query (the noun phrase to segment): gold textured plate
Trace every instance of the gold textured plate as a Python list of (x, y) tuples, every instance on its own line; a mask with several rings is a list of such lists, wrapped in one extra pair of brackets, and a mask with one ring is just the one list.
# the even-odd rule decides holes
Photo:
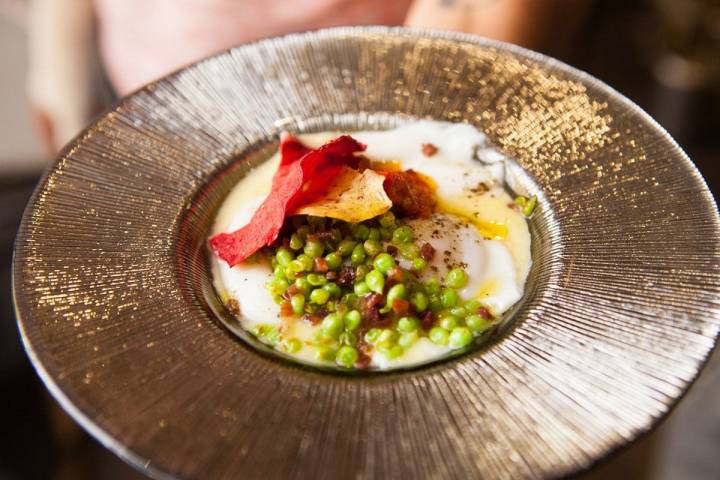
[[(122, 100), (68, 146), (36, 190), (18, 234), (14, 263), (14, 293), (20, 326), (27, 351), (50, 391), (81, 425), (119, 455), (155, 477), (196, 478), (525, 478), (562, 476), (583, 469), (649, 429), (681, 398), (713, 347), (720, 327), (720, 221), (711, 195), (694, 166), (663, 129), (631, 102), (590, 76), (530, 51), (469, 36), (385, 28), (341, 28), (275, 38), (235, 48), (171, 75)], [(260, 353), (224, 328), (208, 277), (204, 240), (214, 212), (235, 181), (276, 147), (279, 131), (384, 128), (417, 117), (471, 122), (527, 171), (518, 186), (540, 196), (540, 208), (532, 220), (534, 264), (527, 291), (507, 329), (486, 348), (425, 368), (391, 374), (346, 376), (315, 370)]]

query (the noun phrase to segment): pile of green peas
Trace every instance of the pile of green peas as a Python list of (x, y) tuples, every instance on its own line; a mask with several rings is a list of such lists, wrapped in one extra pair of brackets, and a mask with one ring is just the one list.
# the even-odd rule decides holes
[[(271, 259), (273, 276), (266, 286), (283, 312), (318, 322), (318, 333), (311, 343), (292, 338), (282, 338), (276, 328), (264, 325), (252, 332), (262, 341), (291, 354), (296, 353), (306, 345), (313, 349), (317, 360), (333, 362), (344, 368), (353, 368), (362, 356), (360, 345), (368, 346), (391, 359), (399, 357), (421, 337), (427, 337), (434, 343), (452, 348), (462, 348), (472, 343), (475, 337), (491, 328), (494, 321), (478, 300), (463, 301), (457, 292), (468, 284), (468, 274), (461, 268), (451, 268), (442, 282), (435, 277), (423, 282), (417, 276), (427, 268), (428, 256), (415, 241), (413, 228), (400, 223), (391, 212), (358, 224), (310, 216), (293, 217), (290, 227), (277, 247), (268, 248), (265, 252)], [(370, 294), (382, 294), (385, 300), (377, 308), (389, 326), (380, 327), (369, 324), (363, 316), (363, 299)], [(400, 258), (405, 260), (406, 269), (398, 265)]]

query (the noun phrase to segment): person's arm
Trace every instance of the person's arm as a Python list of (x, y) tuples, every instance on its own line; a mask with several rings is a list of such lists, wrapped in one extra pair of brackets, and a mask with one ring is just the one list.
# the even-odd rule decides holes
[(485, 37), (504, 41), (539, 50), (552, 49), (570, 33), (574, 31), (591, 4), (591, 0), (415, 0), (406, 19), (406, 25), (470, 33)]
[(52, 154), (82, 129), (88, 119), (97, 108), (97, 79), (100, 75), (95, 45), (92, 2), (88, 0), (32, 0), (28, 13), (29, 43), (28, 96), (33, 111), (34, 121), (48, 153)]

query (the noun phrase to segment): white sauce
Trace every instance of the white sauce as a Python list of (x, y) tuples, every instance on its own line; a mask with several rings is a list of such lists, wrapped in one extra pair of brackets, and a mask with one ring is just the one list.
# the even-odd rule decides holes
[[(521, 298), (530, 265), (530, 236), (526, 220), (518, 211), (507, 207), (513, 200), (504, 189), (504, 156), (486, 144), (486, 136), (467, 124), (422, 121), (392, 130), (351, 133), (353, 137), (367, 145), (366, 156), (374, 160), (398, 161), (403, 169), (412, 169), (430, 177), (436, 184), (440, 213), (430, 220), (414, 220), (410, 222), (420, 243), (427, 241), (436, 248), (436, 254), (423, 276), (443, 279), (449, 268), (462, 264), (471, 281), (459, 293), (464, 300), (478, 298), (498, 317)], [(235, 298), (240, 305), (242, 326), (251, 331), (258, 324), (280, 325), (278, 309), (265, 285), (272, 277), (269, 263), (243, 263), (232, 268), (213, 255), (212, 264), (215, 286), (224, 298)], [(231, 232), (245, 225), (270, 190), (271, 180), (279, 162), (277, 153), (238, 182), (218, 212), (212, 233)], [(398, 358), (389, 359), (378, 353), (373, 353), (371, 365), (380, 370), (421, 364), (446, 355), (450, 347), (436, 345), (426, 338), (421, 338)], [(286, 325), (284, 334), (310, 342), (318, 328), (297, 321), (292, 325)], [(317, 147), (338, 136), (341, 132), (326, 132), (299, 136), (310, 147)], [(478, 227), (499, 225), (507, 232), (503, 239), (484, 239)], [(313, 348), (305, 346), (295, 356), (308, 363), (325, 363), (314, 359)], [(430, 142), (439, 150), (430, 158), (423, 154), (421, 146)], [(439, 218), (445, 227), (440, 232), (436, 224)]]

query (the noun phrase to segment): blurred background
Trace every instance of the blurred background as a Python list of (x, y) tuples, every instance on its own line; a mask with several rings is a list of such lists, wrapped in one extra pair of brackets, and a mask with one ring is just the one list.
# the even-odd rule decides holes
[[(336, 25), (365, 24), (413, 25), (466, 31), (516, 43), (560, 59), (603, 80), (641, 106), (666, 128), (695, 162), (717, 198), (720, 185), (720, 0), (400, 0), (393, 2), (370, 0), (304, 0), (298, 16), (299, 0), (152, 0), (0, 0), (0, 392), (0, 479), (126, 479), (145, 478), (83, 433), (61, 410), (45, 390), (28, 361), (18, 337), (10, 291), (10, 266), (14, 236), (25, 205), (39, 177), (59, 148), (117, 97), (179, 66), (235, 44), (285, 32)], [(668, 418), (653, 432), (614, 456), (580, 478), (687, 479), (720, 479), (720, 355), (716, 351), (690, 391)]]

